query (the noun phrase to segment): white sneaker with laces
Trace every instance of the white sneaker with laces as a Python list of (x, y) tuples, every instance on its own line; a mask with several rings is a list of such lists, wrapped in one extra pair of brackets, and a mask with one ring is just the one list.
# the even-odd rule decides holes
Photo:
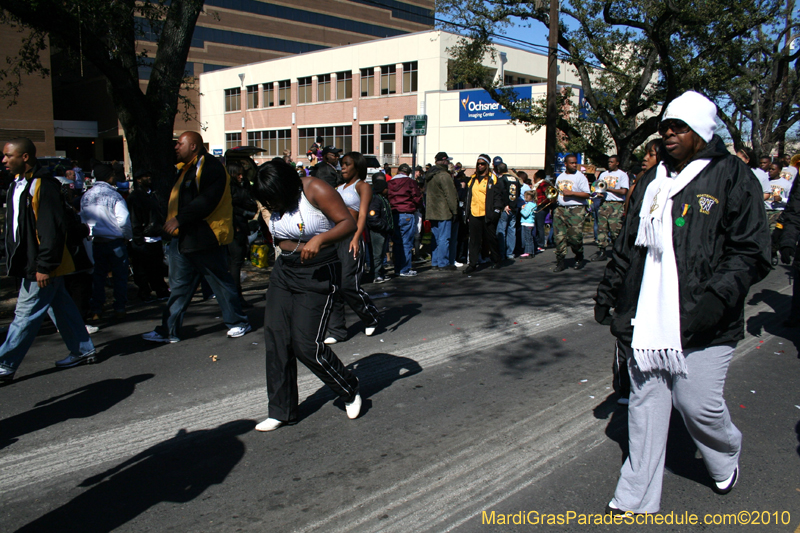
[(368, 336), (372, 336), (374, 333), (376, 329), (376, 327), (372, 326), (374, 327), (369, 327), (365, 328), (365, 335)]
[(336, 339), (332, 337), (328, 337), (324, 341), (323, 340), (324, 344), (329, 345), (335, 344), (338, 342), (337, 339)]
[(238, 338), (243, 336), (252, 330), (251, 324), (247, 324), (242, 327), (232, 327), (227, 333), (228, 338)]
[(164, 337), (155, 331), (151, 331), (142, 335), (143, 339), (151, 342), (172, 343), (177, 343), (179, 339), (173, 339), (168, 337)]
[(255, 428), (257, 431), (264, 432), (272, 431), (277, 429), (283, 425), (283, 422), (273, 418), (269, 418), (256, 425)]
[(361, 409), (362, 404), (362, 400), (359, 393), (357, 394), (351, 403), (345, 403), (347, 415), (350, 420), (355, 419), (359, 416)]
[(85, 326), (88, 334), (93, 334), (99, 331), (99, 327), (94, 326), (90, 325), (87, 325)]

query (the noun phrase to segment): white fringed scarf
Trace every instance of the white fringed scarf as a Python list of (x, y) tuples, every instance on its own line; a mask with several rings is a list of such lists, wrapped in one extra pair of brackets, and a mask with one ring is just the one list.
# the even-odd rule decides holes
[(669, 174), (663, 162), (659, 164), (655, 177), (646, 190), (640, 213), (639, 228), (635, 245), (648, 248), (638, 302), (636, 316), (631, 322), (634, 327), (632, 341), (633, 354), (638, 366), (643, 372), (665, 370), (673, 375), (686, 375), (687, 371), (681, 343), (680, 308), (678, 275), (672, 237), (673, 227), (672, 210), (673, 202), (672, 198), (694, 179), (709, 163), (710, 159), (700, 159), (692, 162), (676, 176)]

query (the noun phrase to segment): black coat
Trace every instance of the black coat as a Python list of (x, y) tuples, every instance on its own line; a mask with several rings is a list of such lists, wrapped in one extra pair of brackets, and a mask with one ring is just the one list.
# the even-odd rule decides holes
[(258, 207), (251, 191), (243, 185), (240, 184), (235, 178), (231, 178), (231, 195), (233, 210), (233, 222), (235, 239), (247, 238), (250, 232), (248, 222), (255, 217)]
[(392, 215), (388, 200), (374, 193), (369, 206), (369, 210), (367, 215), (366, 224), (369, 230), (385, 235), (391, 235), (393, 228)]
[[(33, 187), (29, 183), (19, 200), (19, 213), (14, 212), (13, 198), (16, 185), (12, 183), (7, 193), (6, 229), (5, 238), (8, 275), (35, 280), (37, 273), (56, 275), (62, 275), (90, 268), (91, 264), (81, 239), (85, 236), (85, 228), (77, 219), (62, 195), (60, 182), (52, 177), (48, 169), (42, 167), (37, 163), (33, 170), (33, 179), (38, 180), (39, 186), (38, 210), (33, 201)], [(14, 239), (13, 220), (19, 216), (18, 240)], [(61, 265), (66, 253), (70, 262)]]
[(196, 251), (207, 250), (220, 246), (218, 237), (205, 219), (214, 212), (223, 200), (228, 184), (228, 176), (224, 167), (216, 158), (205, 152), (202, 172), (199, 187), (196, 178), (196, 169), (194, 165), (188, 170), (179, 192), (179, 202), (178, 213), (175, 218), (179, 221), (179, 244), (181, 253), (187, 253)]
[(126, 200), (131, 219), (133, 243), (140, 246), (145, 244), (145, 237), (157, 237), (162, 235), (162, 228), (164, 221), (164, 215), (161, 213), (157, 199), (154, 193), (149, 193), (144, 190), (136, 187), (130, 194)]
[(335, 188), (342, 183), (343, 183), (340, 171), (328, 163), (323, 161), (314, 166), (310, 171), (310, 175), (319, 179), (321, 179), (330, 185)]
[[(696, 159), (711, 158), (710, 164), (673, 198), (672, 218), (676, 220), (681, 217), (684, 204), (690, 204), (689, 212), (684, 216), (685, 226), (673, 228), (673, 241), (678, 273), (680, 297), (681, 339), (683, 349), (703, 347), (735, 342), (744, 338), (744, 302), (751, 285), (763, 279), (770, 270), (770, 241), (760, 182), (748, 167), (727, 151), (721, 139), (715, 135), (708, 146), (696, 155)], [(634, 245), (639, 227), (639, 214), (647, 187), (655, 179), (656, 171), (654, 167), (642, 177), (631, 198), (630, 207), (621, 232), (615, 242), (611, 260), (607, 266), (595, 298), (598, 305), (615, 309), (610, 331), (624, 342), (631, 343), (633, 328), (630, 320), (635, 317), (647, 251)], [(698, 302), (705, 291), (710, 291), (727, 305), (719, 323), (708, 330), (691, 335), (686, 332)], [(701, 196), (706, 208), (701, 210)]]
[(784, 211), (781, 216), (780, 221), (784, 227), (780, 238), (779, 245), (780, 249), (787, 248), (791, 249), (791, 254), (795, 256), (794, 263), (795, 267), (800, 267), (800, 258), (796, 253), (798, 241), (800, 237), (800, 191), (797, 190), (797, 184), (800, 180), (797, 176), (793, 182), (788, 201)]

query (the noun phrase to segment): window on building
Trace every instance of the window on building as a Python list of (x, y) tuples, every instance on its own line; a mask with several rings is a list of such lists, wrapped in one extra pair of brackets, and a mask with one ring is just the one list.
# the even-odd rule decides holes
[(298, 104), (308, 103), (312, 102), (312, 77), (303, 77), (298, 79)]
[(337, 91), (336, 96), (338, 100), (352, 99), (352, 71), (337, 72)]
[(331, 74), (325, 74), (323, 75), (318, 75), (318, 89), (317, 100), (318, 102), (329, 101), (332, 99), (332, 93)]
[(225, 133), (226, 143), (226, 150), (237, 147), (241, 145), (241, 133)]
[(387, 65), (385, 66), (381, 66), (381, 95), (396, 94), (396, 65)]
[(247, 109), (254, 109), (258, 108), (258, 101), (259, 85), (252, 85), (247, 87)]
[(514, 84), (514, 79), (512, 75), (505, 75), (504, 78), (504, 85), (506, 86), (510, 86)]
[(373, 155), (375, 154), (374, 145), (374, 124), (369, 124), (367, 125), (360, 125), (360, 147), (361, 153), (365, 154)]
[(264, 107), (270, 107), (274, 106), (275, 98), (274, 99), (275, 94), (273, 82), (271, 82), (264, 84), (263, 96), (264, 98)]
[(298, 128), (298, 149), (301, 154), (307, 153), (311, 146), (315, 143), (317, 138), (322, 138), (321, 146), (327, 146), (332, 145), (342, 150), (343, 154), (352, 150), (352, 126), (348, 125), (344, 126), (335, 126), (311, 128)]
[(260, 155), (263, 157), (277, 157), (282, 156), (284, 150), (291, 150), (291, 129), (284, 129), (282, 130), (276, 130), (256, 131), (248, 132), (248, 145), (256, 146), (266, 150), (266, 153)]
[(278, 106), (291, 105), (291, 80), (283, 80), (278, 82)]
[(380, 125), (381, 127), (381, 141), (395, 141), (395, 129), (396, 123), (384, 123)]
[(418, 83), (418, 70), (417, 65), (419, 64), (415, 61), (413, 62), (409, 62), (403, 63), (403, 84), (402, 91), (403, 93), (416, 92)]
[(235, 88), (233, 89), (225, 89), (225, 112), (240, 111), (241, 109), (241, 88)]
[(374, 68), (368, 68), (366, 69), (360, 69), (360, 74), (361, 82), (360, 80), (361, 97), (365, 97), (374, 96)]
[(525, 84), (527, 83), (525, 78), (523, 77), (518, 77), (517, 80), (517, 84), (520, 85)]
[(341, 149), (343, 154), (352, 151), (352, 128), (351, 124), (346, 126), (336, 126), (334, 129), (334, 146)]

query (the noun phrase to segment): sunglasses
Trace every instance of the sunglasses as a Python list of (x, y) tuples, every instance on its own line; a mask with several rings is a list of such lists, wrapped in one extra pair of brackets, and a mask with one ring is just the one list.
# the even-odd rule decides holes
[(691, 130), (688, 124), (682, 121), (678, 120), (670, 119), (671, 120), (662, 121), (658, 128), (658, 132), (661, 136), (666, 135), (667, 131), (670, 130), (676, 135), (680, 134), (684, 134)]
[(477, 163), (477, 166), (486, 166), (487, 164), (486, 162), (482, 161), (481, 161)]

